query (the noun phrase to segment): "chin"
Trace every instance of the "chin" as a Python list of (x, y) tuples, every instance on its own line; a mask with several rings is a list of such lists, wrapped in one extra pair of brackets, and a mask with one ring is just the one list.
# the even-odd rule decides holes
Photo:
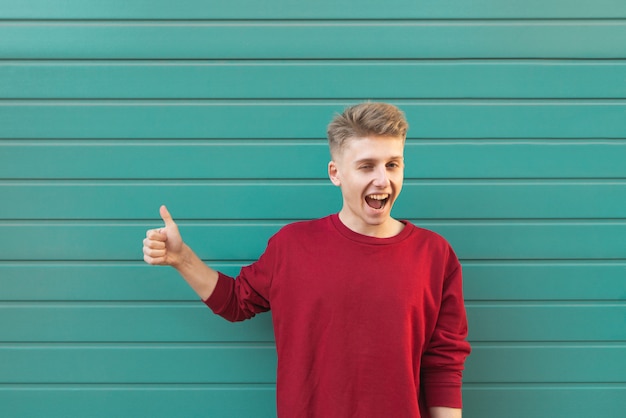
[(364, 218), (366, 219), (368, 224), (373, 225), (381, 225), (385, 223), (391, 219), (390, 213), (387, 211), (384, 212), (379, 214), (369, 214)]

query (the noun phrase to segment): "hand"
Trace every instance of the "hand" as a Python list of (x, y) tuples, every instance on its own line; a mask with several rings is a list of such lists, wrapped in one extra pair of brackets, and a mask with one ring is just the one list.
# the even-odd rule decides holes
[(167, 209), (164, 205), (160, 207), (160, 215), (165, 224), (163, 228), (148, 230), (144, 239), (143, 244), (144, 261), (149, 264), (154, 265), (161, 265), (178, 266), (182, 261), (182, 253), (184, 245), (183, 241), (176, 224)]
[(462, 409), (443, 407), (433, 407), (429, 408), (430, 418), (462, 418)]

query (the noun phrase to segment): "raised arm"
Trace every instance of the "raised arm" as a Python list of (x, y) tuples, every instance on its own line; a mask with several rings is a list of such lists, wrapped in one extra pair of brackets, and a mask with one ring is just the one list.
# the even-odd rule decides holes
[(205, 264), (183, 240), (176, 224), (165, 206), (160, 206), (160, 215), (164, 222), (164, 227), (147, 231), (143, 244), (144, 262), (153, 265), (166, 265), (174, 267), (199, 296), (203, 300), (208, 299), (214, 291), (218, 278), (218, 273)]

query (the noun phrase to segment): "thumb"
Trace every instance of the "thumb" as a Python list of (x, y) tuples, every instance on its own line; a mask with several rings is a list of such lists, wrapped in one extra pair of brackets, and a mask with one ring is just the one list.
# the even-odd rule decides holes
[(165, 227), (176, 227), (176, 225), (171, 215), (165, 205), (160, 206), (160, 215), (165, 224)]

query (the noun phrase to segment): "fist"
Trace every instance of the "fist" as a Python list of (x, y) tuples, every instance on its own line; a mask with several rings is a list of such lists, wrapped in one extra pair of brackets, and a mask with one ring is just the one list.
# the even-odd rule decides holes
[(146, 237), (143, 241), (143, 247), (144, 261), (149, 264), (154, 265), (167, 265), (174, 266), (180, 263), (183, 246), (183, 241), (176, 224), (165, 206), (160, 206), (160, 215), (165, 224), (163, 228), (147, 230)]

